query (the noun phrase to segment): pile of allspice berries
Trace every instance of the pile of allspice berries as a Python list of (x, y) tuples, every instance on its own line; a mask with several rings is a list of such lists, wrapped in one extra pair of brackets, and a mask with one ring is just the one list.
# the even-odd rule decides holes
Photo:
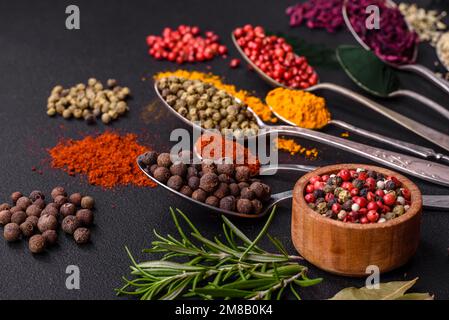
[(52, 202), (47, 203), (45, 195), (39, 190), (32, 191), (28, 197), (17, 191), (11, 194), (12, 207), (9, 203), (0, 204), (0, 225), (4, 227), (3, 233), (5, 241), (12, 242), (20, 240), (20, 238), (29, 238), (29, 250), (33, 253), (42, 253), (48, 248), (56, 244), (58, 237), (57, 231), (59, 227), (66, 233), (72, 235), (77, 244), (84, 244), (90, 241), (90, 230), (88, 229), (93, 223), (94, 216), (92, 211), (95, 203), (93, 198), (89, 196), (83, 196), (79, 193), (73, 193), (69, 197), (63, 187), (55, 187), (51, 192)]
[(250, 136), (257, 134), (259, 127), (253, 114), (246, 105), (239, 102), (225, 91), (217, 89), (215, 86), (198, 80), (191, 80), (178, 77), (172, 76), (158, 80), (157, 88), (164, 100), (182, 116), (193, 122), (200, 122), (200, 126), (206, 129), (217, 129), (223, 134), (237, 137)]
[(126, 100), (130, 93), (130, 88), (118, 86), (115, 79), (108, 79), (105, 87), (101, 82), (94, 78), (89, 78), (87, 84), (80, 83), (70, 88), (64, 88), (60, 85), (55, 86), (52, 90), (47, 102), (47, 116), (61, 115), (66, 119), (72, 118), (83, 119), (89, 124), (95, 124), (99, 117), (103, 123), (107, 124), (125, 114), (129, 109)]

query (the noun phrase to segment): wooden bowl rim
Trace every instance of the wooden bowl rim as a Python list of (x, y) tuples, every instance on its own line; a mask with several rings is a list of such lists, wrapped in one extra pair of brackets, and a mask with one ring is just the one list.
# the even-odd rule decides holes
[[(420, 212), (422, 208), (422, 195), (418, 187), (410, 180), (406, 177), (394, 171), (384, 168), (376, 166), (363, 164), (356, 164), (351, 163), (347, 164), (339, 164), (320, 167), (313, 171), (308, 173), (300, 178), (296, 183), (293, 192), (293, 201), (298, 201), (300, 207), (304, 207), (305, 214), (309, 214), (313, 218), (323, 223), (327, 223), (342, 228), (360, 230), (365, 230), (387, 228), (391, 228), (410, 220)], [(401, 216), (387, 221), (383, 223), (360, 224), (356, 223), (348, 223), (324, 217), (313, 209), (309, 208), (304, 198), (304, 189), (311, 177), (318, 175), (329, 174), (334, 173), (342, 169), (354, 170), (358, 168), (362, 168), (379, 172), (383, 174), (395, 176), (401, 183), (411, 191), (411, 204), (409, 209)]]

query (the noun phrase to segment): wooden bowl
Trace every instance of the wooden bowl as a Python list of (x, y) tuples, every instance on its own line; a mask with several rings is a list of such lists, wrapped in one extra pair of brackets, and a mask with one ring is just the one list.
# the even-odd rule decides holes
[[(405, 177), (395, 172), (379, 167), (360, 164), (339, 164), (320, 168), (307, 174), (297, 181), (293, 193), (292, 217), (291, 230), (293, 243), (298, 252), (307, 260), (314, 265), (329, 272), (340, 275), (358, 277), (367, 276), (366, 268), (371, 265), (379, 266), (380, 272), (386, 272), (394, 269), (406, 263), (415, 253), (419, 244), (422, 207), (422, 196), (417, 186)], [(402, 216), (389, 220), (384, 223), (366, 224), (346, 223), (321, 216), (320, 214), (309, 208), (304, 198), (304, 190), (310, 178), (317, 175), (337, 173), (341, 169), (354, 169), (363, 168), (394, 176), (407, 188), (411, 191), (411, 206)]]

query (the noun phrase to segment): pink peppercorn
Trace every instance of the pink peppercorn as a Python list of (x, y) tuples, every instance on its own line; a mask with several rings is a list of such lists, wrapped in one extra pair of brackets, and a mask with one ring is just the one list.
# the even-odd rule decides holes
[(311, 203), (312, 203), (316, 200), (315, 199), (314, 195), (310, 193), (311, 194), (306, 194), (305, 197), (306, 202)]

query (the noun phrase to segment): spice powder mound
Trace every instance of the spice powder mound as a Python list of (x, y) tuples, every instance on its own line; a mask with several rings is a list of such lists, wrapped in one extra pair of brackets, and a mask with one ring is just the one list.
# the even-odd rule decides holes
[(48, 150), (52, 159), (51, 163), (52, 167), (62, 169), (70, 175), (74, 175), (77, 173), (87, 175), (89, 184), (110, 188), (121, 185), (130, 185), (156, 187), (155, 183), (145, 177), (141, 172), (136, 163), (136, 158), (148, 150), (148, 148), (137, 143), (137, 136), (133, 134), (120, 135), (113, 132), (106, 132), (96, 137), (88, 136), (81, 140), (62, 140), (54, 147)]

